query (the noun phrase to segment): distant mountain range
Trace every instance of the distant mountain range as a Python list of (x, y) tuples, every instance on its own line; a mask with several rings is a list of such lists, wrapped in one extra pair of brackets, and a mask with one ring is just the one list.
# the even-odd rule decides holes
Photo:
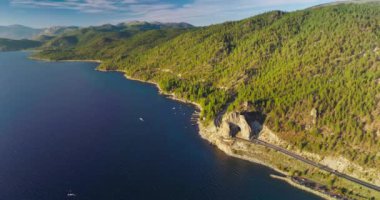
[(183, 22), (179, 23), (167, 23), (155, 22), (137, 21), (131, 21), (133, 22), (128, 22), (120, 23), (116, 26), (126, 27), (130, 29), (141, 30), (152, 30), (170, 28), (190, 28), (194, 27), (193, 25), (186, 23)]
[(68, 31), (75, 30), (79, 29), (79, 27), (71, 26), (65, 27), (61, 26), (57, 26), (46, 28), (33, 28), (21, 25), (11, 25), (9, 26), (0, 26), (0, 38), (12, 39), (16, 40), (25, 39), (32, 39), (42, 35), (52, 36), (64, 33)]
[(0, 26), (0, 38), (15, 39), (30, 39), (43, 31), (43, 29), (39, 29), (27, 27), (28, 26), (18, 25), (11, 25), (9, 26)]
[[(0, 26), (0, 38), (13, 39), (13, 40), (28, 39), (46, 40), (46, 39), (51, 37), (80, 29), (80, 27), (74, 26), (56, 26), (45, 28), (34, 28), (21, 25), (11, 25), (7, 26)], [(88, 27), (98, 30), (109, 31), (124, 30), (128, 29), (129, 30), (155, 30), (167, 28), (189, 28), (194, 27), (190, 24), (186, 23), (166, 23), (154, 22), (136, 21), (130, 22), (120, 23), (116, 25), (108, 24), (103, 25), (99, 26), (94, 26)]]

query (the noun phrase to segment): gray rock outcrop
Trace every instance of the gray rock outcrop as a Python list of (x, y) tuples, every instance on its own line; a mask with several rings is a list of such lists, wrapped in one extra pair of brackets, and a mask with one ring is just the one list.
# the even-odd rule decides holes
[(227, 138), (234, 137), (240, 137), (240, 138), (249, 140), (252, 136), (252, 129), (248, 122), (247, 121), (244, 115), (243, 115), (239, 113), (233, 112), (224, 115), (222, 121), (220, 128), (220, 132), (222, 136)]

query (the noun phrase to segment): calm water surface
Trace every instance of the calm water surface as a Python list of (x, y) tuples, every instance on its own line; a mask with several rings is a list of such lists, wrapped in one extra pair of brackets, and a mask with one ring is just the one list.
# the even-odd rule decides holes
[[(0, 54), (0, 200), (60, 200), (73, 199), (83, 200), (188, 199), (320, 199), (310, 194), (294, 188), (283, 182), (269, 177), (274, 171), (262, 166), (226, 156), (199, 137), (196, 127), (191, 125), (190, 119), (194, 108), (165, 98), (157, 94), (157, 89), (150, 85), (127, 80), (119, 73), (103, 73), (95, 71), (96, 63), (72, 63), (64, 62), (52, 63), (29, 60), (26, 52), (12, 52)], [(78, 196), (74, 198), (66, 197), (70, 190)]]

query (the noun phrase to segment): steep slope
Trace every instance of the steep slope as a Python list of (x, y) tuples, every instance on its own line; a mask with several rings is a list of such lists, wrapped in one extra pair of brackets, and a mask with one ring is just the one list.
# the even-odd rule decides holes
[[(186, 33), (143, 54), (113, 63), (131, 75), (145, 79), (153, 79), (162, 83), (165, 89), (175, 92), (184, 97), (200, 102), (205, 108), (205, 116), (212, 120), (229, 100), (235, 99), (229, 110), (257, 110), (267, 115), (266, 124), (278, 132), (280, 137), (296, 147), (313, 152), (342, 155), (359, 164), (369, 166), (379, 166), (379, 119), (377, 108), (379, 89), (378, 83), (379, 73), (380, 31), (379, 27), (380, 13), (379, 4), (350, 4), (312, 9), (293, 13), (272, 12), (251, 19), (204, 28)], [(316, 108), (317, 118), (314, 124), (310, 118), (310, 112)], [(248, 108), (242, 107), (245, 101), (252, 105)], [(214, 88), (213, 91), (199, 91), (203, 88)], [(107, 64), (103, 67), (113, 66)]]

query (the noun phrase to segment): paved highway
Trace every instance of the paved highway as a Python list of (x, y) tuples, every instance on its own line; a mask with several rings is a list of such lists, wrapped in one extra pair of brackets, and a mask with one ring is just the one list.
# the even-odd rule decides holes
[(344, 174), (326, 166), (310, 160), (303, 157), (299, 155), (287, 150), (283, 148), (266, 142), (258, 139), (247, 140), (239, 138), (235, 138), (238, 140), (249, 142), (264, 146), (285, 154), (298, 160), (318, 168), (325, 171), (332, 173), (339, 177), (344, 178), (358, 184), (366, 187), (380, 192), (380, 187), (370, 183), (361, 180), (353, 177), (346, 174)]

